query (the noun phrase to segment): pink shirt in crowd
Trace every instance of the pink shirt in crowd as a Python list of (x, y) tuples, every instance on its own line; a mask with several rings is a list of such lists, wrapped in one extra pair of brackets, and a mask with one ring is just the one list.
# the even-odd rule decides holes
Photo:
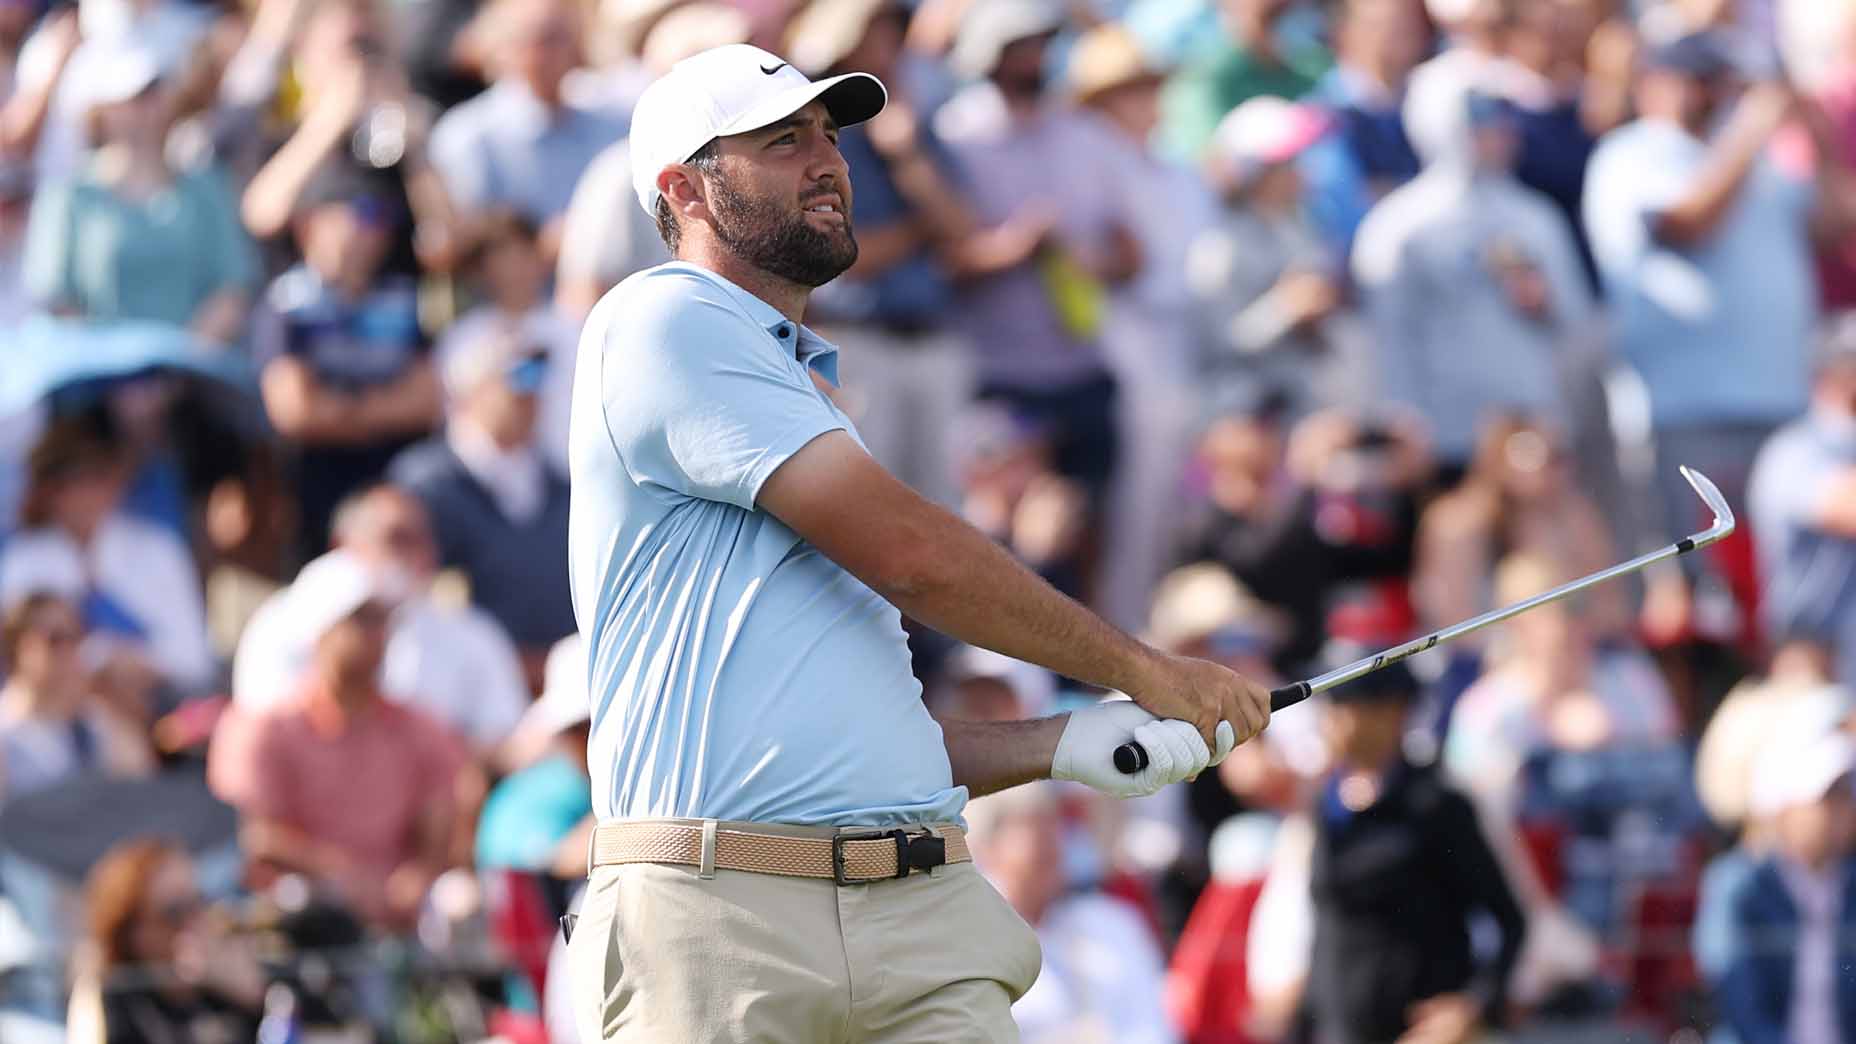
[(269, 818), (346, 852), (358, 864), (384, 876), (415, 855), (416, 827), (427, 811), (452, 807), (456, 778), (466, 759), (463, 747), (444, 726), (417, 709), (383, 699), (357, 715), (343, 717), (318, 705), (310, 706), (306, 692), (284, 704), (257, 712), (234, 712), (216, 732), (209, 757), (209, 779), (215, 792), (246, 815)]

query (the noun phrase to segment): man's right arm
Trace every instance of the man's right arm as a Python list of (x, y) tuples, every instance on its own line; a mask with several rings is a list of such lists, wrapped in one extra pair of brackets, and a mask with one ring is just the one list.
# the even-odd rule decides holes
[(1693, 246), (1712, 235), (1734, 205), (1773, 135), (1793, 109), (1794, 98), (1789, 87), (1775, 83), (1762, 83), (1750, 88), (1738, 102), (1728, 122), (1712, 144), (1709, 157), (1691, 189), (1653, 217), (1652, 232), (1658, 241), (1677, 248)]
[(921, 496), (890, 475), (842, 431), (820, 435), (783, 463), (761, 487), (756, 505), (774, 515), (826, 555), (908, 615), (955, 638), (1029, 662), (1082, 681), (1124, 691), (1155, 716), (1191, 721), (1214, 749), (1217, 722), (1228, 719), (1242, 743), (1260, 732), (1268, 722), (1268, 692), (1218, 664), (1163, 654), (1140, 643), (1051, 587), (982, 533)]

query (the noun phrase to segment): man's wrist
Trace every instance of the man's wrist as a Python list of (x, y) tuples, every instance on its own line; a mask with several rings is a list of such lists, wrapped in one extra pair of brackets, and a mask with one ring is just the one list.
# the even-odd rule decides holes
[(1152, 681), (1158, 673), (1165, 654), (1135, 639), (1130, 639), (1130, 647), (1125, 656), (1125, 661), (1117, 672), (1117, 676), (1109, 679), (1111, 687), (1139, 701), (1140, 696), (1156, 687)]
[(1068, 727), (1071, 717), (1069, 711), (1043, 720), (1049, 724), (1048, 728), (1038, 733), (1039, 750), (1036, 761), (1044, 766), (1043, 772), (1039, 778), (1048, 779), (1057, 778), (1056, 773), (1055, 758), (1064, 732)]

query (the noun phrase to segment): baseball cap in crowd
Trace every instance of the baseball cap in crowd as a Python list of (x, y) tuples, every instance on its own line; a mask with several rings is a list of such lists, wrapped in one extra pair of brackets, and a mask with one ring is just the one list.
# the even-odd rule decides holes
[(656, 178), (668, 166), (688, 160), (712, 140), (759, 129), (783, 119), (816, 100), (823, 102), (840, 128), (864, 122), (882, 110), (888, 96), (881, 82), (866, 73), (853, 73), (812, 81), (781, 57), (747, 44), (733, 44), (704, 51), (676, 63), (641, 94), (634, 111), (630, 136), (634, 187), (644, 211), (654, 215), (659, 194)]
[(1006, 48), (1017, 41), (1055, 34), (1063, 28), (1065, 20), (1064, 10), (1051, 0), (987, 0), (981, 3), (973, 3), (961, 21), (949, 59), (949, 65), (960, 75), (976, 79), (990, 75), (997, 66)]
[(1739, 68), (1733, 48), (1718, 32), (1696, 31), (1654, 44), (1644, 51), (1643, 69), (1674, 72), (1698, 79), (1711, 79), (1737, 72)]
[(1243, 102), (1220, 121), (1213, 135), (1213, 152), (1223, 163), (1228, 164), (1240, 182), (1247, 182), (1265, 168), (1293, 160), (1318, 141), (1329, 130), (1330, 120), (1317, 106), (1261, 95)]
[(640, 58), (650, 33), (663, 18), (676, 8), (690, 4), (695, 0), (607, 0), (599, 6), (598, 19), (601, 42), (604, 46), (602, 53), (614, 58)]
[(98, 106), (120, 103), (135, 98), (159, 82), (162, 77), (161, 61), (151, 50), (124, 43), (106, 45), (84, 50), (65, 75), (70, 85), (72, 106), (76, 112), (86, 112)]
[(443, 382), (447, 392), (453, 399), (462, 398), (489, 378), (501, 378), (513, 392), (537, 394), (546, 380), (550, 363), (546, 350), (511, 332), (495, 329), (464, 340), (447, 355), (443, 362)]
[(854, 51), (878, 17), (893, 13), (907, 13), (897, 0), (812, 0), (793, 19), (786, 32), (787, 52), (798, 67), (809, 75), (816, 75), (824, 72), (843, 60)]
[(586, 646), (582, 637), (576, 632), (556, 641), (545, 660), (543, 693), (526, 710), (516, 726), (515, 735), (532, 740), (547, 739), (590, 720), (590, 698), (587, 680)]
[(389, 572), (370, 566), (354, 553), (338, 549), (324, 554), (305, 565), (291, 585), (286, 596), (288, 614), (305, 643), (313, 645), (334, 627), (371, 602), (390, 609), (398, 606), (406, 594), (406, 585)]
[(1019, 711), (1025, 716), (1040, 716), (1053, 712), (1057, 696), (1056, 678), (1044, 668), (980, 647), (966, 645), (951, 655), (948, 662), (947, 681), (953, 684), (979, 680), (992, 680), (1005, 685), (1016, 699)]
[(1226, 567), (1213, 563), (1199, 563), (1178, 568), (1161, 579), (1156, 587), (1146, 637), (1150, 643), (1162, 649), (1176, 651), (1205, 642), (1212, 644), (1214, 655), (1268, 655), (1286, 638), (1287, 626), (1280, 613), (1258, 600)]
[(1084, 105), (1104, 93), (1122, 87), (1146, 83), (1159, 84), (1165, 75), (1151, 59), (1138, 38), (1126, 27), (1117, 23), (1108, 23), (1090, 30), (1077, 40), (1069, 56), (1066, 79), (1072, 96)]
[(1752, 814), (1764, 817), (1774, 815), (1794, 806), (1813, 803), (1825, 797), (1835, 785), (1849, 786), (1849, 776), (1856, 770), (1856, 742), (1842, 729), (1829, 729), (1805, 740), (1771, 743), (1761, 753), (1754, 772), (1749, 804)]
[(666, 71), (685, 58), (724, 45), (745, 43), (751, 38), (752, 26), (746, 14), (731, 4), (715, 2), (685, 3), (666, 14), (654, 24), (641, 45), (640, 56), (646, 68), (655, 71)]

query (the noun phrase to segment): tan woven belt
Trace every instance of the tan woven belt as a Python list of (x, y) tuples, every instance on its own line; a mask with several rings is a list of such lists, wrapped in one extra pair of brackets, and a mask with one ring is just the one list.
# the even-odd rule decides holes
[(846, 831), (831, 837), (803, 837), (721, 828), (713, 821), (698, 824), (642, 821), (599, 824), (593, 833), (591, 863), (595, 867), (644, 863), (696, 866), (706, 876), (718, 869), (835, 880), (840, 884), (856, 884), (906, 876), (938, 865), (968, 862), (971, 858), (962, 830), (954, 826), (866, 832)]

